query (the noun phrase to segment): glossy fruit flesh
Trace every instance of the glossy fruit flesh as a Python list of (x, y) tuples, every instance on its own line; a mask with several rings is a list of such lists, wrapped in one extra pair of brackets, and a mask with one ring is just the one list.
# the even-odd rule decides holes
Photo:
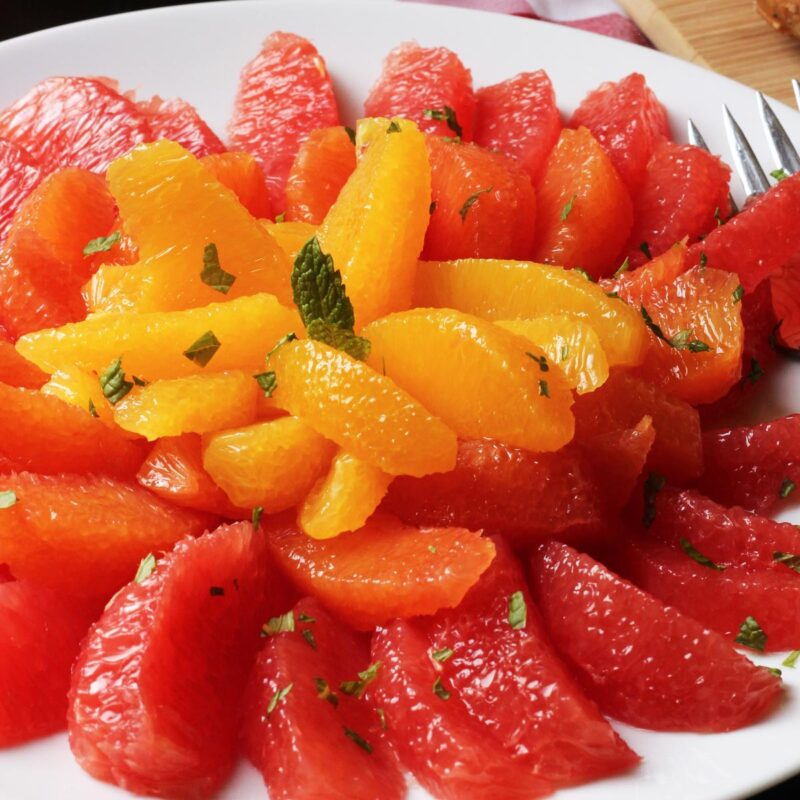
[(376, 705), (384, 709), (388, 734), (404, 767), (435, 797), (441, 800), (527, 800), (549, 794), (552, 790), (550, 784), (515, 762), (486, 726), (473, 716), (455, 692), (446, 701), (433, 692), (439, 665), (431, 660), (428, 641), (411, 621), (398, 620), (378, 630), (373, 640), (372, 658), (382, 664), (373, 692)]
[(149, 553), (170, 548), (174, 542), (187, 535), (199, 536), (212, 520), (209, 516), (174, 507), (134, 484), (100, 477), (72, 475), (47, 476), (30, 473), (0, 475), (2, 491), (14, 491), (18, 502), (3, 511), (3, 526), (0, 535), (0, 563), (8, 563), (17, 578), (33, 581), (49, 589), (105, 601), (134, 575), (139, 561)]
[(177, 144), (162, 141), (140, 147), (112, 164), (108, 172), (109, 185), (127, 229), (138, 245), (140, 260), (138, 264), (123, 268), (116, 266), (103, 267), (96, 274), (87, 290), (91, 309), (106, 311), (135, 309), (140, 312), (177, 310), (207, 305), (222, 299), (220, 293), (200, 279), (206, 244), (215, 243), (221, 268), (236, 277), (227, 294), (230, 299), (258, 292), (269, 292), (290, 303), (289, 265), (285, 255), (260, 224), (248, 213), (231, 190), (219, 183), (197, 159)]
[(605, 533), (607, 519), (625, 504), (643, 468), (653, 437), (652, 429), (647, 421), (642, 428), (612, 433), (586, 440), (586, 444), (573, 444), (554, 453), (534, 453), (490, 440), (460, 441), (456, 468), (450, 472), (418, 478), (399, 477), (392, 483), (383, 507), (412, 524), (453, 525), (504, 535), (521, 548), (556, 534), (578, 541)]
[(247, 424), (255, 420), (256, 414), (257, 395), (260, 390), (252, 375), (237, 371), (231, 371), (156, 381), (143, 387), (136, 387), (114, 407), (114, 420), (123, 429), (144, 436), (149, 442), (165, 436), (178, 436), (185, 433), (207, 433)]
[(270, 368), (276, 372), (278, 384), (273, 396), (277, 406), (302, 419), (319, 433), (355, 455), (391, 474), (421, 475), (451, 469), (455, 460), (456, 436), (447, 426), (388, 378), (342, 352), (312, 340), (295, 340), (284, 345), (270, 357)]
[(687, 542), (704, 556), (721, 566), (739, 566), (759, 570), (772, 570), (791, 576), (790, 567), (774, 557), (776, 552), (800, 555), (800, 532), (796, 526), (752, 514), (737, 506), (726, 508), (692, 490), (682, 491), (666, 486), (654, 499), (655, 518), (647, 533), (677, 549)]
[(0, 138), (0, 246), (5, 239), (10, 229), (16, 210), (27, 195), (31, 192), (41, 179), (42, 173), (36, 160), (26, 151), (9, 140)]
[(550, 79), (542, 69), (535, 72), (521, 73), (505, 81), (479, 89), (476, 93), (477, 109), (474, 139), (476, 143), (490, 150), (497, 150), (516, 159), (535, 183), (540, 175), (546, 159), (557, 140), (562, 127), (553, 89)]
[[(355, 311), (357, 329), (392, 311), (404, 309), (410, 305), (417, 266), (430, 216), (431, 180), (425, 138), (412, 122), (396, 121), (400, 131), (387, 133), (390, 123), (387, 119), (384, 133), (371, 141), (320, 228), (318, 238), (323, 252), (332, 256), (335, 268), (340, 270)], [(379, 273), (381, 280), (374, 280)]]
[(547, 160), (537, 188), (538, 215), (536, 244), (533, 251), (534, 261), (569, 267), (580, 267), (596, 278), (611, 274), (618, 268), (622, 259), (620, 254), (630, 232), (633, 216), (631, 200), (627, 189), (600, 145), (584, 127), (574, 131), (564, 129)]
[(572, 396), (560, 371), (538, 360), (544, 355), (535, 345), (477, 317), (445, 309), (416, 309), (388, 316), (367, 326), (362, 333), (372, 342), (368, 363), (376, 370), (381, 370), (463, 438), (491, 437), (515, 446), (544, 451), (557, 450), (572, 439), (574, 426), (570, 410)]
[(273, 223), (268, 221), (262, 221), (270, 234), (293, 263), (298, 253), (307, 242), (317, 234), (318, 227), (301, 221)]
[[(24, 356), (48, 372), (69, 364), (101, 373), (118, 357), (122, 357), (122, 367), (126, 373), (149, 381), (231, 369), (262, 370), (266, 354), (278, 340), (288, 332), (302, 329), (302, 323), (296, 313), (282, 306), (269, 294), (257, 294), (232, 301), (213, 303), (205, 307), (176, 312), (156, 312), (149, 314), (99, 314), (75, 325), (38, 332), (18, 341), (17, 349)], [(187, 357), (183, 353), (207, 331), (212, 331), (221, 344), (206, 367)]]
[(565, 314), (585, 322), (595, 330), (606, 353), (609, 366), (640, 364), (649, 345), (646, 327), (636, 311), (617, 298), (611, 298), (599, 287), (577, 272), (537, 263), (494, 260), (462, 260), (453, 262), (422, 262), (419, 267), (414, 302), (415, 306), (453, 308), (491, 320), (525, 319), (548, 315)]
[(374, 514), (362, 529), (323, 541), (318, 541), (306, 536), (287, 516), (274, 518), (267, 523), (270, 548), (278, 562), (301, 591), (315, 596), (330, 610), (356, 628), (366, 630), (395, 618), (435, 613), (439, 608), (456, 606), (491, 562), (496, 551), (492, 542), (475, 533), (459, 528), (412, 528), (385, 514)]
[(211, 154), (200, 159), (203, 166), (210, 171), (217, 181), (235, 193), (240, 202), (252, 216), (260, 219), (272, 216), (271, 201), (262, 171), (254, 156), (249, 153), (238, 151)]
[[(405, 795), (405, 782), (380, 726), (380, 719), (372, 703), (366, 699), (347, 695), (339, 689), (341, 682), (353, 680), (371, 664), (368, 638), (355, 633), (330, 616), (314, 599), (304, 599), (292, 611), (296, 630), (271, 636), (260, 651), (250, 677), (244, 703), (244, 749), (251, 761), (261, 772), (272, 800), (317, 800), (324, 797), (330, 800), (401, 800)], [(271, 714), (266, 711), (275, 695), (290, 685), (292, 689), (276, 705)], [(345, 729), (355, 732), (370, 748), (369, 753), (354, 741), (346, 738)], [(313, 650), (302, 634), (307, 631), (313, 636)], [(326, 697), (320, 694), (319, 681), (331, 694)]]
[(313, 485), (326, 471), (335, 451), (335, 446), (296, 417), (288, 416), (273, 420), (222, 432), (204, 437), (203, 465), (216, 483), (223, 489), (234, 504), (251, 508), (260, 506), (269, 514), (286, 510), (301, 502)]
[(759, 513), (765, 513), (791, 496), (795, 483), (800, 483), (800, 415), (793, 414), (773, 421), (754, 425), (708, 431), (704, 434), (703, 441), (706, 467), (698, 486), (704, 494), (725, 506), (737, 505)]
[(632, 192), (638, 188), (644, 178), (646, 167), (656, 144), (660, 138), (669, 136), (666, 111), (646, 84), (644, 76), (638, 73), (633, 73), (616, 83), (607, 82), (588, 94), (574, 113), (569, 123), (571, 127), (586, 126), (605, 149), (623, 180)]
[[(117, 431), (122, 431), (114, 419), (114, 409), (105, 396), (96, 373), (84, 371), (74, 367), (65, 367), (51, 374), (49, 381), (41, 388), (42, 393), (55, 397), (90, 414)], [(128, 438), (136, 439), (138, 435), (134, 434)]]
[[(496, 560), (456, 609), (443, 611), (420, 623), (427, 632), (433, 653), (449, 646), (454, 654), (440, 665), (442, 681), (504, 746), (516, 763), (556, 785), (568, 785), (591, 780), (626, 770), (639, 761), (578, 686), (550, 644), (542, 622), (528, 592), (525, 573), (508, 547), (498, 538)], [(518, 630), (509, 625), (509, 597), (521, 591), (527, 614), (524, 626)]]
[[(464, 66), (456, 54), (445, 48), (424, 48), (411, 41), (398, 46), (387, 55), (384, 61), (381, 74), (364, 103), (365, 115), (369, 117), (400, 117), (412, 120), (424, 131), (443, 136), (454, 136), (458, 133), (444, 120), (440, 118), (446, 107), (451, 108), (461, 129), (461, 139), (471, 141), (475, 109), (471, 73)], [(424, 113), (429, 110), (440, 113), (435, 115)]]
[(563, 374), (569, 386), (581, 394), (594, 391), (608, 379), (608, 362), (598, 336), (590, 326), (582, 321), (564, 316), (545, 316), (532, 319), (500, 320), (495, 324), (529, 340), (543, 351), (550, 362), (558, 367)]
[(291, 221), (300, 221), (317, 225), (321, 224), (346, 182), (356, 167), (356, 154), (354, 144), (344, 127), (338, 126), (312, 131), (300, 147), (289, 172), (286, 188), (286, 218)]
[(533, 557), (533, 587), (546, 624), (556, 646), (576, 670), (588, 692), (606, 713), (630, 724), (651, 729), (708, 732), (732, 730), (755, 722), (774, 708), (782, 691), (780, 680), (735, 651), (732, 643), (621, 579), (593, 559), (554, 541)]
[(163, 99), (156, 95), (148, 100), (137, 102), (137, 108), (147, 122), (150, 128), (152, 141), (166, 139), (177, 143), (197, 157), (201, 157), (224, 152), (225, 147), (218, 137), (203, 120), (191, 104), (179, 98)]
[(746, 292), (751, 291), (768, 276), (776, 273), (800, 253), (796, 237), (792, 234), (791, 225), (800, 211), (800, 176), (794, 175), (783, 180), (752, 202), (740, 213), (713, 231), (701, 242), (694, 245), (689, 251), (689, 264), (698, 264), (704, 254), (709, 267), (729, 270), (737, 274)]
[(291, 33), (275, 32), (266, 38), (259, 54), (242, 69), (233, 115), (228, 123), (228, 140), (230, 147), (252, 153), (260, 162), (266, 176), (274, 211), (278, 214), (285, 209), (284, 186), (295, 156), (302, 141), (315, 129), (339, 124), (338, 111), (331, 81), (324, 60), (308, 40)]
[(13, 344), (0, 335), (0, 382), (12, 386), (31, 389), (40, 389), (49, 377), (35, 365), (20, 355), (16, 350)]
[(607, 382), (596, 391), (580, 396), (573, 407), (576, 421), (576, 438), (580, 441), (592, 436), (633, 426), (645, 415), (651, 416), (656, 434), (652, 449), (648, 457), (648, 465), (672, 481), (679, 483), (699, 476), (703, 469), (703, 450), (699, 414), (688, 403), (668, 395), (648, 382), (627, 372), (613, 370)]
[(67, 693), (69, 688), (70, 668), (78, 652), (80, 642), (99, 610), (89, 604), (66, 597), (60, 592), (55, 592), (24, 580), (0, 583), (0, 628), (2, 632), (3, 656), (0, 660), (0, 681), (3, 687), (3, 700), (0, 704), (0, 747), (8, 747), (62, 730), (66, 723)]
[(536, 227), (536, 196), (529, 176), (510, 157), (483, 149), (473, 144), (450, 141), (430, 135), (426, 140), (431, 168), (431, 210), (422, 257), (429, 260), (445, 260), (461, 258), (506, 258), (523, 259), (531, 256)]
[(795, 257), (779, 271), (773, 274), (768, 281), (764, 281), (769, 287), (769, 305), (774, 308), (775, 321), (773, 323), (773, 329), (779, 320), (781, 321), (777, 333), (780, 342), (792, 348), (800, 348), (800, 257)]
[(176, 505), (207, 512), (217, 515), (239, 519), (250, 516), (250, 510), (237, 508), (231, 504), (224, 492), (215, 483), (203, 467), (201, 438), (195, 434), (186, 434), (179, 437), (168, 437), (157, 440), (135, 477), (140, 484), (162, 498)]
[(119, 477), (132, 477), (146, 454), (140, 445), (131, 441), (121, 432), (111, 429), (99, 419), (92, 417), (88, 410), (72, 406), (55, 397), (24, 389), (13, 388), (0, 383), (0, 406), (5, 412), (0, 415), (0, 461), (4, 462), (6, 470), (27, 470), (40, 473), (53, 474), (65, 472), (103, 474)]
[(39, 163), (44, 175), (69, 165), (103, 173), (112, 160), (123, 155), (150, 136), (149, 126), (132, 101), (118, 93), (101, 79), (69, 77), (52, 77), (38, 83), (24, 96), (0, 113), (0, 136), (11, 140), (28, 151)]
[[(734, 274), (719, 270), (697, 268), (677, 277), (672, 283), (656, 286), (642, 297), (640, 303), (670, 342), (654, 336), (648, 356), (638, 371), (640, 375), (668, 393), (694, 404), (712, 402), (725, 395), (740, 378), (744, 331), (741, 319), (741, 303), (737, 298), (738, 279)], [(680, 346), (675, 346), (675, 336), (680, 338)]]
[(258, 631), (265, 614), (265, 592), (271, 578), (261, 535), (253, 533), (250, 521), (222, 527), (198, 539), (183, 539), (169, 555), (160, 559), (153, 573), (140, 583), (133, 582), (116, 595), (86, 639), (73, 671), (68, 722), (71, 748), (80, 765), (93, 776), (140, 794), (200, 798), (212, 797), (232, 771), (237, 748), (237, 731), (243, 685), (258, 644)]
[(327, 473), (318, 479), (306, 496), (298, 513), (298, 523), (305, 533), (315, 539), (327, 539), (348, 531), (353, 531), (363, 527), (367, 520), (379, 505), (386, 493), (393, 478), (381, 470), (341, 449), (334, 458)]
[(717, 219), (726, 220), (730, 215), (729, 185), (730, 169), (719, 158), (697, 147), (664, 141), (657, 145), (648, 165), (643, 184), (634, 197), (634, 224), (630, 235), (627, 254), (631, 265), (637, 266), (648, 260), (640, 245), (645, 242), (652, 256), (660, 255), (686, 236), (693, 243), (717, 226)]
[[(721, 571), (699, 564), (680, 549), (675, 549), (656, 541), (630, 541), (621, 546), (614, 559), (619, 572), (645, 591), (726, 637), (732, 645), (747, 617), (753, 617), (766, 635), (765, 650), (769, 652), (800, 648), (800, 576), (787, 570), (752, 570), (739, 567), (729, 567)], [(718, 714), (715, 704), (705, 710)], [(659, 641), (666, 640), (659, 634)]]

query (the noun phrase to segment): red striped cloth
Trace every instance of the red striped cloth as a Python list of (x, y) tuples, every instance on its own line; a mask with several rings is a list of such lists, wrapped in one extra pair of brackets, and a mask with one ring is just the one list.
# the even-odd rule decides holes
[(410, 0), (416, 2), (471, 8), (515, 15), (536, 19), (542, 19), (644, 45), (651, 46), (649, 41), (632, 21), (617, 9), (614, 3), (609, 0)]

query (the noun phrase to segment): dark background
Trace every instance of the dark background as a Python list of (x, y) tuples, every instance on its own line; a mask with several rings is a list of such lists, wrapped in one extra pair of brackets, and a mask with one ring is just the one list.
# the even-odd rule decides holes
[[(113, 14), (168, 5), (184, 5), (180, 0), (161, 1), (133, 0), (80, 0), (56, 2), (42, 2), (38, 0), (6, 0), (11, 3), (11, 8), (4, 7), (0, 13), (0, 39), (5, 39), (42, 29), (80, 20)], [(752, 800), (779, 800), (791, 798), (800, 800), (800, 777), (770, 791), (758, 795)], [(800, 747), (800, 731), (798, 731), (798, 747)]]

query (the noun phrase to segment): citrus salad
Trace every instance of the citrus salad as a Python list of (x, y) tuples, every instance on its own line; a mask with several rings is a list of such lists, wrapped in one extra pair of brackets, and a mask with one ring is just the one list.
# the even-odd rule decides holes
[(224, 140), (183, 100), (139, 99), (104, 77), (50, 77), (0, 113), (0, 591), (0, 745), (13, 746), (66, 728), (75, 758), (87, 773), (141, 795), (213, 798), (243, 752), (261, 773), (272, 800), (403, 798), (410, 773), (435, 799), (540, 798), (563, 787), (635, 770), (640, 760), (606, 718), (654, 730), (720, 733), (769, 716), (784, 694), (779, 670), (755, 665), (744, 652), (788, 651), (783, 668), (795, 668), (800, 646), (800, 529), (769, 516), (791, 500), (800, 476), (800, 415), (730, 428), (799, 339), (800, 177), (776, 173), (774, 186), (732, 217), (728, 167), (711, 153), (672, 141), (665, 110), (640, 73), (600, 85), (566, 118), (542, 69), (474, 90), (470, 72), (453, 52), (405, 42), (389, 53), (354, 128), (344, 126), (323, 57), (302, 36), (278, 32), (244, 69)]

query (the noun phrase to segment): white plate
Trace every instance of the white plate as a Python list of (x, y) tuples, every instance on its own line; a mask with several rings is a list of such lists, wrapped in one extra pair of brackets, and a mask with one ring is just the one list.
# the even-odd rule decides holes
[[(58, 74), (110, 75), (144, 95), (180, 96), (194, 103), (220, 134), (229, 115), (240, 67), (256, 53), (263, 37), (278, 28), (310, 37), (325, 57), (335, 81), (345, 118), (353, 121), (388, 49), (410, 38), (426, 45), (445, 45), (455, 50), (472, 71), (477, 86), (501, 80), (523, 70), (546, 67), (555, 85), (561, 110), (569, 113), (587, 91), (603, 80), (619, 78), (634, 70), (642, 72), (670, 112), (673, 133), (683, 141), (686, 117), (693, 117), (714, 152), (727, 153), (721, 122), (721, 104), (726, 103), (740, 122), (766, 165), (772, 163), (759, 127), (754, 93), (742, 85), (654, 51), (564, 27), (501, 15), (407, 3), (277, 0), (273, 2), (228, 2), (170, 8), (105, 18), (46, 31), (0, 44), (0, 106), (5, 105), (42, 78)], [(769, 720), (745, 730), (722, 735), (658, 734), (616, 725), (631, 746), (645, 758), (641, 767), (629, 775), (559, 792), (561, 800), (730, 800), (747, 796), (800, 770), (797, 734), (800, 727), (800, 671), (784, 670), (788, 700)], [(56, 737), (0, 753), (0, 796), (5, 800), (99, 800), (128, 797), (126, 793), (90, 779), (71, 759), (64, 736)], [(800, 368), (786, 369), (775, 380), (767, 413), (777, 414), (800, 410)], [(253, 769), (243, 764), (222, 796), (226, 800), (264, 797), (263, 783)], [(783, 105), (774, 105), (793, 139), (800, 143), (800, 115)], [(416, 787), (409, 797), (419, 800), (428, 796)], [(777, 665), (781, 658), (773, 657), (759, 662)]]

